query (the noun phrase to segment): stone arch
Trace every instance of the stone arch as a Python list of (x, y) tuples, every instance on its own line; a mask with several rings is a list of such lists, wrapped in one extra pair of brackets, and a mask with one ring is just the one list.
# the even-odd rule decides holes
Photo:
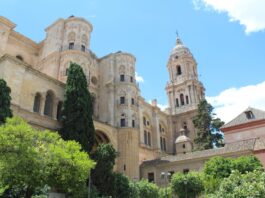
[(126, 91), (124, 90), (120, 90), (119, 92), (119, 96), (126, 96)]
[(53, 92), (54, 91), (49, 90), (46, 95), (45, 102), (44, 111), (44, 115), (51, 117), (52, 117), (54, 109), (53, 108), (53, 107), (55, 96)]
[(81, 38), (81, 40), (82, 44), (86, 46), (88, 42), (88, 39), (86, 35), (84, 33)]
[(166, 135), (167, 133), (167, 127), (165, 126), (167, 126), (163, 120), (159, 120), (159, 130), (161, 134)]
[(42, 95), (38, 92), (35, 94), (33, 108), (33, 112), (39, 113), (40, 111), (41, 96)]
[[(96, 138), (100, 138), (99, 137), (104, 140), (105, 140), (106, 143), (108, 143), (112, 144), (116, 151), (118, 149), (117, 140), (117, 131), (113, 129), (113, 128), (109, 126), (96, 121), (94, 121), (95, 131)], [(96, 148), (96, 143), (95, 146)]]
[(152, 128), (151, 127), (152, 124), (151, 123), (151, 116), (148, 115), (148, 113), (144, 112), (142, 116), (142, 120), (144, 127)]
[(70, 32), (68, 35), (68, 42), (75, 42), (76, 35), (75, 32)]
[(125, 66), (123, 65), (122, 64), (119, 68), (119, 73), (121, 74), (125, 74)]
[(132, 67), (130, 67), (130, 75), (134, 76), (134, 68)]
[(99, 130), (96, 130), (95, 136), (96, 142), (95, 140), (95, 145), (98, 146), (100, 144), (106, 143), (110, 143), (110, 140), (107, 135), (103, 132)]

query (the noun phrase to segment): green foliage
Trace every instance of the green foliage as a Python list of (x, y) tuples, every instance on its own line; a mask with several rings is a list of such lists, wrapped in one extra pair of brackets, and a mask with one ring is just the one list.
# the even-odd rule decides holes
[(209, 176), (215, 178), (225, 178), (229, 176), (230, 175), (233, 168), (232, 158), (226, 158), (218, 156), (212, 158), (208, 161), (205, 163), (203, 171), (205, 176)]
[(92, 170), (91, 176), (93, 185), (95, 186), (101, 195), (109, 195), (113, 194), (114, 182), (113, 183), (114, 178), (113, 173), (112, 171), (115, 163), (115, 158), (117, 157), (117, 153), (111, 144), (100, 144), (92, 155), (91, 158), (97, 162), (95, 169)]
[(172, 198), (172, 189), (170, 187), (166, 187), (164, 188), (160, 188), (159, 191), (159, 198)]
[(242, 156), (238, 158), (228, 158), (220, 157), (220, 156), (212, 158), (208, 161), (205, 163), (203, 171), (205, 191), (208, 193), (212, 193), (216, 191), (219, 187), (223, 179), (229, 177), (233, 170), (237, 170), (241, 173), (251, 172), (262, 168), (262, 165), (258, 159), (254, 156), (250, 155), (251, 156)]
[(158, 198), (159, 196), (159, 191), (157, 185), (153, 183), (149, 183), (148, 181), (143, 179), (136, 183), (136, 186), (139, 192), (139, 197), (142, 198), (142, 197), (147, 198)]
[(244, 198), (251, 198), (249, 197), (258, 198), (264, 198), (265, 192), (265, 172), (263, 171), (259, 171), (255, 171), (246, 173), (247, 174), (242, 174), (238, 171), (233, 171), (231, 175), (227, 178), (225, 178), (221, 184), (219, 189), (214, 194), (207, 196), (210, 198), (233, 198), (237, 197)]
[(214, 147), (214, 146), (219, 147), (223, 146), (224, 145), (223, 140), (223, 136), (220, 130), (220, 127), (223, 126), (224, 122), (223, 122), (218, 118), (214, 118), (213, 109), (213, 108), (206, 100), (202, 100), (198, 106), (198, 113), (193, 119), (193, 123), (197, 131), (197, 137), (195, 138), (195, 142), (197, 145), (197, 149), (199, 150), (210, 149)]
[(0, 127), (0, 165), (0, 182), (3, 186), (7, 186), (13, 192), (23, 192), (25, 193), (23, 197), (30, 197), (37, 191), (38, 191), (47, 185), (53, 187), (63, 192), (70, 194), (78, 193), (80, 188), (85, 187), (88, 172), (94, 165), (93, 161), (89, 159), (88, 154), (80, 151), (81, 147), (79, 144), (73, 141), (63, 141), (58, 134), (47, 130), (45, 131), (39, 131), (33, 128), (20, 118), (15, 117), (11, 119), (7, 119), (7, 123)]
[(251, 155), (249, 156), (242, 156), (237, 158), (233, 160), (233, 169), (238, 171), (243, 174), (247, 172), (251, 172), (255, 170), (257, 170), (263, 167), (261, 163), (255, 156)]
[(12, 112), (10, 108), (11, 104), (11, 95), (10, 97), (11, 90), (7, 85), (5, 81), (2, 79), (0, 79), (0, 125), (4, 123), (5, 123), (6, 118), (11, 117), (12, 117)]
[(172, 178), (171, 181), (171, 187), (173, 192), (178, 195), (179, 198), (186, 198), (184, 197), (194, 198), (202, 193), (204, 189), (203, 182), (200, 174), (196, 172), (190, 172), (187, 174), (179, 173), (175, 173)]
[(134, 182), (130, 181), (129, 184), (129, 191), (130, 195), (129, 193), (129, 198), (140, 198), (139, 191), (137, 187), (136, 182)]
[(88, 90), (86, 78), (84, 73), (81, 67), (78, 64), (72, 63), (71, 64), (68, 70), (68, 76), (66, 84), (63, 107), (62, 110), (62, 128), (60, 132), (63, 139), (68, 140), (74, 140), (80, 143), (82, 147), (85, 151), (90, 152), (94, 144), (95, 138), (95, 131), (92, 117), (93, 115), (93, 107), (91, 98), (90, 94)]
[(127, 197), (128, 198), (130, 196), (130, 192), (129, 179), (124, 175), (120, 173), (113, 173), (113, 187), (114, 185), (112, 196), (114, 198), (123, 198)]

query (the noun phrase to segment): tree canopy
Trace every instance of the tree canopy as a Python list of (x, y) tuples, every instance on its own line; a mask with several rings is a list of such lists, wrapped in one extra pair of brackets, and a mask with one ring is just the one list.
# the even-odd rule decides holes
[(213, 198), (234, 198), (232, 197), (248, 198), (252, 197), (259, 198), (264, 198), (265, 192), (265, 172), (256, 170), (252, 172), (248, 172), (244, 174), (242, 174), (238, 171), (237, 170), (232, 172), (232, 173), (229, 177), (224, 179), (221, 184), (220, 187), (215, 193), (208, 196), (206, 197)]
[(136, 183), (136, 186), (139, 193), (139, 198), (143, 198), (141, 197), (148, 198), (158, 198), (159, 196), (159, 190), (156, 184), (148, 182), (147, 180), (143, 179)]
[(220, 147), (224, 145), (223, 140), (223, 136), (220, 130), (220, 127), (223, 126), (224, 122), (223, 122), (218, 118), (214, 118), (213, 109), (213, 108), (206, 100), (202, 100), (199, 104), (198, 107), (198, 111), (197, 115), (193, 118), (193, 123), (196, 129), (197, 135), (196, 139), (195, 137), (195, 142), (198, 150), (210, 149), (215, 147)]
[(10, 106), (11, 108), (11, 95), (10, 97), (11, 90), (7, 85), (7, 83), (2, 79), (0, 79), (0, 125), (4, 123), (7, 117), (12, 117), (12, 112)]
[(171, 187), (173, 192), (178, 195), (179, 198), (184, 198), (188, 197), (190, 198), (194, 198), (201, 194), (203, 191), (204, 190), (203, 181), (200, 174), (196, 172), (190, 172), (186, 174), (177, 172), (179, 173), (177, 173), (174, 174), (171, 180)]
[(108, 196), (112, 194), (113, 194), (114, 186), (113, 168), (115, 164), (115, 160), (117, 156), (117, 153), (111, 144), (100, 144), (91, 156), (93, 160), (95, 160), (97, 163), (95, 167), (96, 168), (92, 170), (92, 172), (91, 176), (93, 185), (94, 185), (101, 195), (105, 195)]
[(249, 156), (243, 156), (236, 158), (226, 158), (219, 156), (211, 158), (210, 160), (205, 163), (203, 171), (205, 189), (207, 193), (212, 193), (218, 189), (220, 185), (224, 178), (228, 178), (231, 174), (233, 171), (237, 171), (243, 174), (247, 172), (252, 172), (256, 170), (258, 170), (262, 168), (262, 164), (261, 163), (255, 156), (251, 155)]
[(86, 152), (80, 151), (81, 147), (79, 144), (73, 141), (64, 141), (57, 133), (48, 131), (49, 130), (41, 131), (37, 130), (28, 125), (25, 121), (18, 117), (7, 119), (6, 123), (0, 127), (0, 180), (0, 184), (6, 189), (17, 189), (21, 192), (26, 193), (22, 196), (27, 198), (32, 196), (39, 189), (47, 185), (65, 193), (71, 194), (75, 194), (79, 192), (79, 189), (86, 185), (86, 181), (90, 170), (94, 166), (94, 162), (91, 160)]
[(61, 136), (66, 140), (74, 140), (80, 143), (82, 147), (85, 151), (90, 152), (94, 144), (95, 138), (95, 131), (92, 117), (93, 115), (93, 109), (92, 100), (90, 94), (88, 90), (86, 77), (84, 73), (82, 68), (78, 64), (72, 63), (71, 64), (67, 72), (68, 76), (66, 84), (64, 99), (62, 111), (62, 123)]

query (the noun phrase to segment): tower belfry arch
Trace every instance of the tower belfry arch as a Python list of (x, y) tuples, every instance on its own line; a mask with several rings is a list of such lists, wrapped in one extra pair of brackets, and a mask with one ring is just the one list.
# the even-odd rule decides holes
[(189, 133), (187, 134), (192, 142), (196, 136), (195, 128), (194, 127), (192, 121), (193, 118), (197, 112), (197, 107), (199, 103), (204, 97), (204, 88), (202, 84), (198, 78), (197, 65), (196, 61), (193, 56), (188, 47), (185, 46), (182, 41), (177, 31), (176, 44), (172, 50), (168, 60), (167, 67), (169, 74), (170, 81), (166, 84), (166, 90), (168, 98), (169, 108), (169, 112), (172, 118), (173, 139), (176, 139), (181, 136), (180, 131), (185, 124), (186, 129)]

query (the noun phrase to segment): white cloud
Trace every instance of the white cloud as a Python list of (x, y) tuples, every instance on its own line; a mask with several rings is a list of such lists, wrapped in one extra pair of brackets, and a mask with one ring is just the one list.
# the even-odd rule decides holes
[(166, 104), (157, 104), (157, 105), (162, 111), (166, 110), (167, 107), (168, 109), (168, 105)]
[(241, 25), (245, 26), (245, 32), (248, 33), (260, 31), (265, 29), (265, 0), (193, 0), (193, 3), (195, 7), (195, 9), (205, 8), (209, 8), (214, 10), (218, 12), (224, 12), (228, 14), (230, 21), (238, 21)]
[[(167, 110), (165, 109), (168, 108), (168, 104), (158, 104), (157, 102), (157, 106), (163, 111)], [(152, 100), (148, 100), (148, 103), (152, 105)]]
[(230, 121), (250, 106), (256, 108), (263, 110), (265, 110), (265, 81), (263, 82), (255, 85), (251, 85), (243, 87), (237, 88), (230, 88), (221, 92), (219, 95), (211, 97), (206, 97), (206, 98), (210, 104), (211, 103), (215, 108), (215, 112), (219, 118), (226, 122)]
[(144, 80), (142, 76), (140, 76), (136, 71), (135, 73), (135, 77), (137, 82), (142, 83), (144, 82)]

